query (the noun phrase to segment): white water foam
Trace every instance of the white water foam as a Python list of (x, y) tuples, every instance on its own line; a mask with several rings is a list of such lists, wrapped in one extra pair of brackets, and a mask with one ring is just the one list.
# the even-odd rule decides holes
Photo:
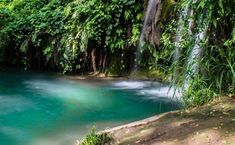
[(114, 88), (119, 89), (140, 89), (151, 86), (152, 82), (148, 81), (122, 81), (120, 82), (116, 82), (112, 84), (114, 87)]
[(155, 97), (170, 98), (175, 100), (175, 99), (179, 100), (181, 96), (181, 92), (180, 90), (173, 87), (160, 87), (158, 88), (144, 89), (139, 91), (140, 94), (154, 97), (155, 99)]
[(166, 98), (173, 100), (180, 100), (180, 98), (182, 95), (182, 94), (179, 88), (168, 86), (170, 85), (165, 85), (158, 82), (144, 81), (123, 81), (119, 82), (114, 82), (112, 85), (114, 90), (115, 89), (126, 89), (135, 91), (137, 95), (143, 95), (147, 98), (145, 99), (155, 100), (159, 100), (159, 98), (163, 98), (168, 99)]

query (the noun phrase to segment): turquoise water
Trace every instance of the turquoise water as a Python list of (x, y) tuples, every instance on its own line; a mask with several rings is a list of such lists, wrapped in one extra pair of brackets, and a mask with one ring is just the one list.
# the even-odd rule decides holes
[(107, 81), (89, 80), (77, 81), (69, 80), (64, 77), (40, 73), (0, 72), (0, 145), (72, 145), (76, 144), (76, 141), (90, 131), (93, 126), (97, 126), (97, 129), (104, 129), (107, 127), (112, 127), (149, 117), (160, 113), (178, 109), (179, 107), (178, 103), (171, 98), (169, 98), (163, 95), (159, 96), (159, 93), (149, 94), (154, 88), (159, 87), (159, 83), (124, 81)]

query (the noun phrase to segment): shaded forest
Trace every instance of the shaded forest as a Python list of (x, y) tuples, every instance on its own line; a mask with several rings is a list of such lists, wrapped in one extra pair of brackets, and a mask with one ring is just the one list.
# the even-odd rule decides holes
[[(151, 71), (156, 71), (167, 80), (172, 82), (177, 86), (183, 88), (185, 102), (194, 105), (200, 105), (222, 94), (234, 94), (235, 90), (235, 1), (233, 0), (156, 0), (153, 14), (146, 23), (147, 27), (143, 31), (143, 35), (144, 43), (140, 44), (141, 31), (143, 27), (143, 23), (148, 5), (148, 1), (144, 0), (34, 0), (1, 0), (0, 5), (0, 59), (1, 67), (13, 67), (22, 68), (26, 70), (43, 70), (70, 73), (102, 72), (108, 75), (121, 75), (128, 74), (138, 66), (138, 70)], [(200, 52), (200, 57), (195, 57), (194, 48), (199, 48)], [(140, 53), (140, 57), (136, 56)]]

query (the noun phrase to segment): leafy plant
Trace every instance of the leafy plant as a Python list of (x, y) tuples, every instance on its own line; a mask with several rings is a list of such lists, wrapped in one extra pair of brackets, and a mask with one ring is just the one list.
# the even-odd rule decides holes
[(93, 128), (90, 134), (86, 136), (84, 140), (82, 140), (80, 144), (79, 142), (78, 145), (104, 145), (108, 143), (111, 139), (106, 133), (104, 133), (98, 134), (94, 128)]

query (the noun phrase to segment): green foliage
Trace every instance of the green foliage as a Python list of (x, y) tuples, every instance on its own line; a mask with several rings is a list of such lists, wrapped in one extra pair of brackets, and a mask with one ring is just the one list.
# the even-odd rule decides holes
[[(16, 53), (10, 58), (16, 60), (11, 62), (17, 62), (26, 67), (38, 68), (41, 67), (50, 68), (64, 72), (70, 72), (85, 69), (85, 64), (89, 64), (89, 51), (90, 47), (101, 48), (106, 52), (114, 54), (125, 48), (128, 49), (135, 46), (138, 39), (142, 21), (142, 6), (141, 2), (135, 0), (111, 1), (94, 0), (90, 1), (84, 0), (76, 0), (70, 1), (66, 0), (62, 1), (56, 0), (36, 0), (32, 1), (28, 0), (14, 0), (11, 2), (7, 2), (1, 3), (0, 12), (0, 18), (4, 17), (4, 23), (1, 23), (0, 27), (2, 27), (0, 34), (1, 40), (0, 47), (4, 51), (13, 51)], [(5, 18), (9, 16), (9, 20)]]
[(104, 145), (110, 141), (110, 137), (107, 137), (109, 136), (105, 133), (98, 134), (95, 129), (92, 129), (91, 133), (85, 137), (84, 141), (83, 139), (81, 143), (78, 143), (78, 145)]
[(189, 89), (188, 87), (187, 91), (184, 91), (183, 98), (184, 102), (186, 106), (193, 106), (202, 105), (212, 100), (216, 96), (213, 91), (212, 86), (208, 86), (207, 82), (203, 81), (205, 80), (201, 78), (201, 76), (197, 75), (199, 76), (194, 76), (194, 77), (190, 82)]
[[(65, 9), (66, 17), (68, 21), (66, 24), (67, 37), (66, 39), (67, 41), (65, 46), (69, 46), (73, 48), (75, 54), (78, 54), (77, 51), (84, 53), (83, 55), (87, 55), (86, 53), (89, 49), (89, 45), (92, 45), (92, 47), (97, 47), (90, 43), (97, 43), (98, 47), (102, 47), (105, 52), (109, 52), (115, 56), (120, 53), (124, 54), (125, 50), (135, 46), (138, 39), (141, 25), (142, 13), (142, 7), (141, 3), (134, 0), (128, 1), (129, 0), (119, 1), (109, 1), (111, 2), (95, 0), (91, 1), (81, 0), (77, 0), (68, 4)], [(117, 66), (125, 67), (126, 64), (121, 65), (115, 64)], [(72, 50), (67, 48), (66, 48), (66, 50)], [(113, 67), (109, 69), (114, 70)], [(137, 19), (133, 19), (134, 16)], [(119, 60), (124, 61), (125, 60)]]
[(143, 79), (143, 80), (147, 79), (156, 80), (166, 82), (170, 81), (165, 77), (167, 76), (163, 70), (155, 68), (150, 68), (148, 69), (135, 71), (131, 74), (131, 78), (134, 79)]
[[(168, 57), (174, 58), (173, 51), (175, 48), (179, 48), (180, 54), (179, 59), (171, 64), (170, 72), (177, 71), (176, 83), (180, 86), (185, 86), (185, 76), (189, 74), (191, 78), (186, 91), (185, 89), (183, 98), (186, 104), (197, 105), (201, 105), (209, 101), (219, 94), (234, 94), (235, 90), (235, 86), (234, 82), (235, 78), (234, 74), (235, 66), (235, 44), (234, 39), (235, 9), (234, 11), (235, 4), (233, 0), (206, 0), (194, 1), (182, 0), (176, 4), (176, 12), (178, 16), (174, 18), (177, 23), (167, 22), (167, 25), (163, 25), (162, 29), (164, 30), (162, 37), (163, 46), (162, 48), (165, 53), (168, 54)], [(193, 63), (198, 63), (200, 66), (198, 71), (191, 74), (191, 66), (187, 66), (192, 49), (195, 45), (196, 35), (201, 31), (205, 31), (208, 36), (197, 44), (201, 47), (203, 53), (201, 58)], [(193, 15), (185, 17), (183, 12), (188, 6), (188, 10), (193, 10)], [(178, 34), (180, 40), (177, 44), (175, 41)], [(194, 24), (189, 27), (190, 20)], [(191, 12), (187, 12), (187, 15)], [(167, 55), (163, 58), (167, 58)]]
[[(92, 70), (91, 63), (92, 51), (95, 47), (96, 64), (100, 71), (112, 74), (119, 75), (129, 70), (133, 62), (135, 49), (136, 49), (142, 25), (144, 4), (148, 1), (128, 0), (34, 0), (2, 0), (0, 3), (0, 63), (8, 65), (15, 65), (24, 67), (26, 69), (42, 69), (60, 71), (64, 73), (73, 72), (83, 72)], [(178, 86), (184, 86), (185, 79), (185, 75), (190, 74), (189, 90), (184, 90), (185, 97), (184, 98), (185, 102), (196, 105), (200, 105), (210, 100), (218, 94), (234, 94), (235, 90), (235, 4), (234, 0), (182, 0), (178, 1), (170, 0), (165, 0), (162, 4), (163, 6), (161, 18), (157, 25), (161, 28), (161, 46), (151, 46), (147, 41), (141, 51), (142, 53), (140, 68), (147, 71), (161, 70), (155, 74), (165, 77), (172, 73), (175, 84), (176, 82)], [(204, 50), (202, 56), (196, 63), (200, 64), (198, 71), (192, 72), (188, 62), (192, 49), (196, 43)], [(205, 31), (207, 35), (202, 41), (196, 42), (197, 34), (202, 31)], [(178, 59), (174, 61), (174, 49), (178, 47), (180, 55)], [(188, 12), (184, 12), (187, 8), (192, 11)], [(177, 71), (178, 77), (174, 76)], [(191, 16), (189, 12), (193, 12)]]

